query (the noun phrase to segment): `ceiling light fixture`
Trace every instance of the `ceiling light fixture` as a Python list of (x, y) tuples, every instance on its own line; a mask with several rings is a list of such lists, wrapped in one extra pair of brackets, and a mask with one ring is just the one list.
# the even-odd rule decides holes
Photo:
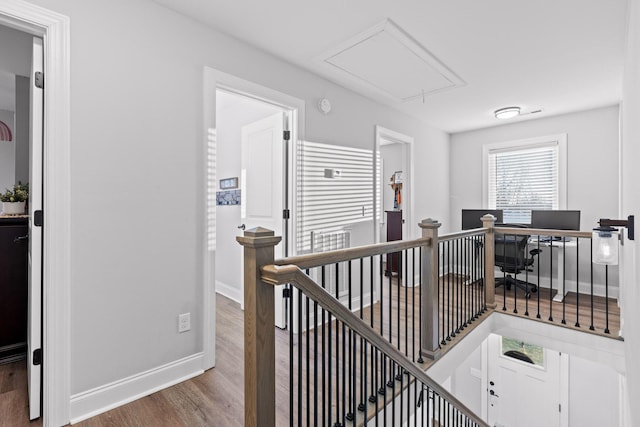
[(496, 118), (501, 119), (509, 119), (517, 116), (520, 115), (520, 107), (505, 107), (507, 108), (502, 108), (495, 111), (494, 114)]

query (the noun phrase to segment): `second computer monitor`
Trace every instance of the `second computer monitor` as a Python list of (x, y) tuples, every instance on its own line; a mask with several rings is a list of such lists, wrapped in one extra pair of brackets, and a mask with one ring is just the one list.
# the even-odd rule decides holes
[(481, 219), (485, 214), (490, 214), (497, 218), (496, 221), (498, 224), (503, 222), (503, 210), (477, 209), (462, 209), (462, 229), (465, 230), (479, 228), (484, 227)]
[(531, 228), (542, 229), (573, 230), (580, 230), (580, 210), (532, 210), (531, 217)]

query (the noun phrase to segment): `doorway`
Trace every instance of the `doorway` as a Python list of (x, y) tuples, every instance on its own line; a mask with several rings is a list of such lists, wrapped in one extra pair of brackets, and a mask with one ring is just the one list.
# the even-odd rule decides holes
[[(243, 253), (235, 238), (245, 230), (260, 227), (271, 229), (275, 234), (283, 237), (283, 242), (275, 247), (276, 259), (285, 256), (285, 243), (287, 239), (283, 215), (287, 190), (284, 179), (287, 175), (285, 158), (289, 142), (283, 139), (284, 130), (291, 127), (289, 110), (277, 105), (229, 90), (218, 89), (216, 93), (216, 122), (217, 126), (216, 153), (217, 190), (216, 195), (216, 236), (218, 241), (215, 262), (217, 266), (225, 266), (216, 270), (216, 291), (240, 303), (244, 307)], [(285, 311), (282, 302), (282, 286), (277, 286), (276, 290), (275, 323), (280, 329), (286, 326)]]
[[(218, 139), (217, 99), (219, 91), (241, 96), (268, 104), (285, 113), (284, 129), (289, 131), (290, 140), (287, 151), (283, 154), (284, 170), (289, 171), (283, 175), (283, 204), (290, 212), (289, 217), (294, 218), (296, 214), (295, 194), (293, 190), (296, 186), (296, 177), (293, 173), (296, 155), (296, 141), (304, 139), (304, 101), (280, 92), (209, 67), (204, 67), (203, 75), (204, 103), (203, 131), (204, 135), (203, 158), (204, 194), (203, 219), (206, 232), (203, 245), (204, 291), (203, 296), (204, 314), (203, 339), (205, 352), (203, 369), (208, 369), (215, 366), (215, 318), (216, 314), (215, 297), (217, 291), (233, 293), (237, 302), (242, 300), (243, 292), (238, 284), (235, 291), (220, 285), (219, 273), (227, 267), (216, 262), (217, 253), (228, 249), (241, 252), (240, 246), (234, 239), (242, 230), (238, 229), (242, 222), (233, 221), (228, 228), (218, 227), (218, 214), (232, 216), (233, 208), (219, 213), (217, 202), (217, 196), (221, 184), (220, 179), (225, 179), (224, 185), (235, 183), (233, 178), (238, 177), (238, 187), (242, 201), (241, 175), (232, 174), (223, 176), (217, 169), (220, 157)], [(285, 254), (293, 255), (295, 250), (291, 242), (295, 232), (295, 224), (290, 220), (282, 223), (284, 239), (280, 245)], [(288, 301), (281, 297), (276, 299), (276, 304), (281, 304), (283, 314), (277, 318), (286, 319), (289, 310)], [(227, 239), (217, 236), (217, 232), (230, 233)], [(240, 266), (229, 269), (235, 272), (239, 270)]]
[(16, 0), (9, 2), (0, 2), (0, 24), (13, 28), (44, 39), (44, 56), (47, 91), (42, 107), (45, 123), (42, 140), (46, 143), (46, 155), (42, 157), (43, 171), (43, 180), (47, 182), (47, 190), (42, 197), (42, 203), (45, 208), (47, 228), (43, 228), (42, 269), (43, 273), (42, 288), (43, 304), (42, 357), (47, 363), (47, 369), (42, 371), (42, 416), (44, 425), (66, 425), (69, 419), (70, 379), (70, 272), (70, 149), (70, 64), (69, 60), (70, 26), (68, 17), (24, 1)]
[(386, 211), (402, 210), (402, 226), (401, 239), (411, 239), (417, 237), (418, 227), (414, 225), (413, 202), (413, 146), (414, 138), (410, 136), (376, 125), (375, 132), (375, 151), (376, 171), (380, 171), (381, 178), (376, 184), (376, 199), (381, 198), (375, 202), (381, 208), (375, 217), (374, 226), (375, 242), (386, 241), (387, 217)]
[(560, 427), (566, 425), (566, 417), (562, 417), (562, 405), (568, 411), (567, 399), (568, 369), (568, 355), (556, 351), (495, 334), (491, 334), (487, 339), (487, 420), (490, 425), (501, 426), (537, 426)]
[[(4, 212), (5, 204), (0, 219), (0, 225), (4, 233), (8, 228), (20, 230), (19, 235), (3, 246), (5, 253), (0, 254), (4, 259), (13, 258), (16, 265), (23, 265), (26, 273), (4, 276), (0, 284), (5, 297), (10, 294), (11, 300), (2, 299), (14, 310), (1, 310), (5, 313), (13, 313), (14, 318), (0, 322), (0, 354), (13, 350), (13, 356), (3, 360), (7, 361), (25, 359), (12, 365), (16, 372), (22, 371), (20, 365), (26, 363), (27, 383), (19, 385), (19, 390), (27, 390), (17, 398), (24, 398), (28, 404), (28, 419), (32, 420), (40, 417), (42, 410), (42, 332), (43, 326), (42, 311), (42, 224), (41, 220), (43, 195), (43, 137), (44, 121), (43, 114), (44, 92), (41, 76), (44, 70), (44, 48), (43, 39), (13, 28), (0, 26), (2, 44), (0, 48), (4, 60), (0, 72), (0, 98), (2, 123), (8, 129), (13, 129), (4, 137), (2, 154), (0, 161), (5, 171), (10, 170), (10, 174), (5, 174), (2, 188), (10, 189), (4, 195), (21, 202), (24, 197), (28, 208), (21, 212)], [(14, 292), (4, 293), (9, 288)]]

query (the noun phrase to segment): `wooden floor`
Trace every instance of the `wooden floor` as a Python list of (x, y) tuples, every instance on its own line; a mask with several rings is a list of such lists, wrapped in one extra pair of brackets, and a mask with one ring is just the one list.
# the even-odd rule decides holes
[[(76, 425), (93, 427), (160, 426), (243, 426), (243, 314), (237, 303), (218, 295), (217, 308), (216, 367), (197, 377), (82, 422)], [(0, 427), (42, 426), (41, 420), (28, 423), (26, 364), (25, 360), (0, 366)], [(276, 329), (277, 391), (277, 425), (289, 425), (289, 408), (288, 381), (282, 378), (288, 378), (289, 333)], [(553, 324), (561, 324), (563, 309), (567, 327), (573, 327), (576, 322), (576, 295), (568, 294), (564, 305), (550, 301), (549, 293), (542, 289), (540, 293), (540, 303), (541, 321), (548, 322), (550, 303), (553, 308)], [(610, 336), (615, 337), (619, 326), (619, 310), (614, 300), (609, 300), (608, 307), (604, 298), (596, 298), (593, 303), (596, 332), (602, 334), (605, 323), (605, 311), (609, 309), (609, 322)], [(538, 308), (538, 296), (534, 293), (529, 300), (517, 293), (507, 292), (506, 306), (509, 313), (513, 313), (513, 306), (517, 305), (518, 315), (523, 315), (528, 305), (529, 317), (535, 318)], [(418, 302), (413, 289), (400, 288), (401, 293), (393, 292), (391, 303), (386, 298), (381, 307), (410, 307)], [(590, 299), (580, 294), (579, 321), (581, 330), (588, 331), (590, 323), (591, 309)], [(393, 344), (397, 343), (396, 327), (399, 322), (390, 315), (382, 328), (392, 335)], [(496, 294), (497, 310), (501, 310), (503, 302), (502, 288), (498, 288)], [(472, 328), (467, 328), (445, 347), (446, 351)], [(401, 317), (400, 343), (404, 343), (404, 316)], [(415, 324), (416, 318), (409, 318), (408, 325)], [(395, 323), (387, 327), (387, 322), (392, 319)], [(425, 359), (425, 369), (430, 363)], [(373, 311), (379, 314), (379, 306)]]

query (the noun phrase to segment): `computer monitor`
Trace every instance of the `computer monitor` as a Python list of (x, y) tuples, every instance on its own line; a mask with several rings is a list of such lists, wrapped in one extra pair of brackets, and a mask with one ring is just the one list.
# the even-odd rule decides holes
[(484, 227), (481, 219), (485, 214), (490, 214), (497, 218), (495, 222), (499, 223), (503, 222), (503, 210), (479, 209), (462, 209), (462, 228), (463, 230), (479, 228)]
[(573, 230), (580, 230), (580, 210), (532, 210), (531, 215), (531, 228), (542, 229)]

